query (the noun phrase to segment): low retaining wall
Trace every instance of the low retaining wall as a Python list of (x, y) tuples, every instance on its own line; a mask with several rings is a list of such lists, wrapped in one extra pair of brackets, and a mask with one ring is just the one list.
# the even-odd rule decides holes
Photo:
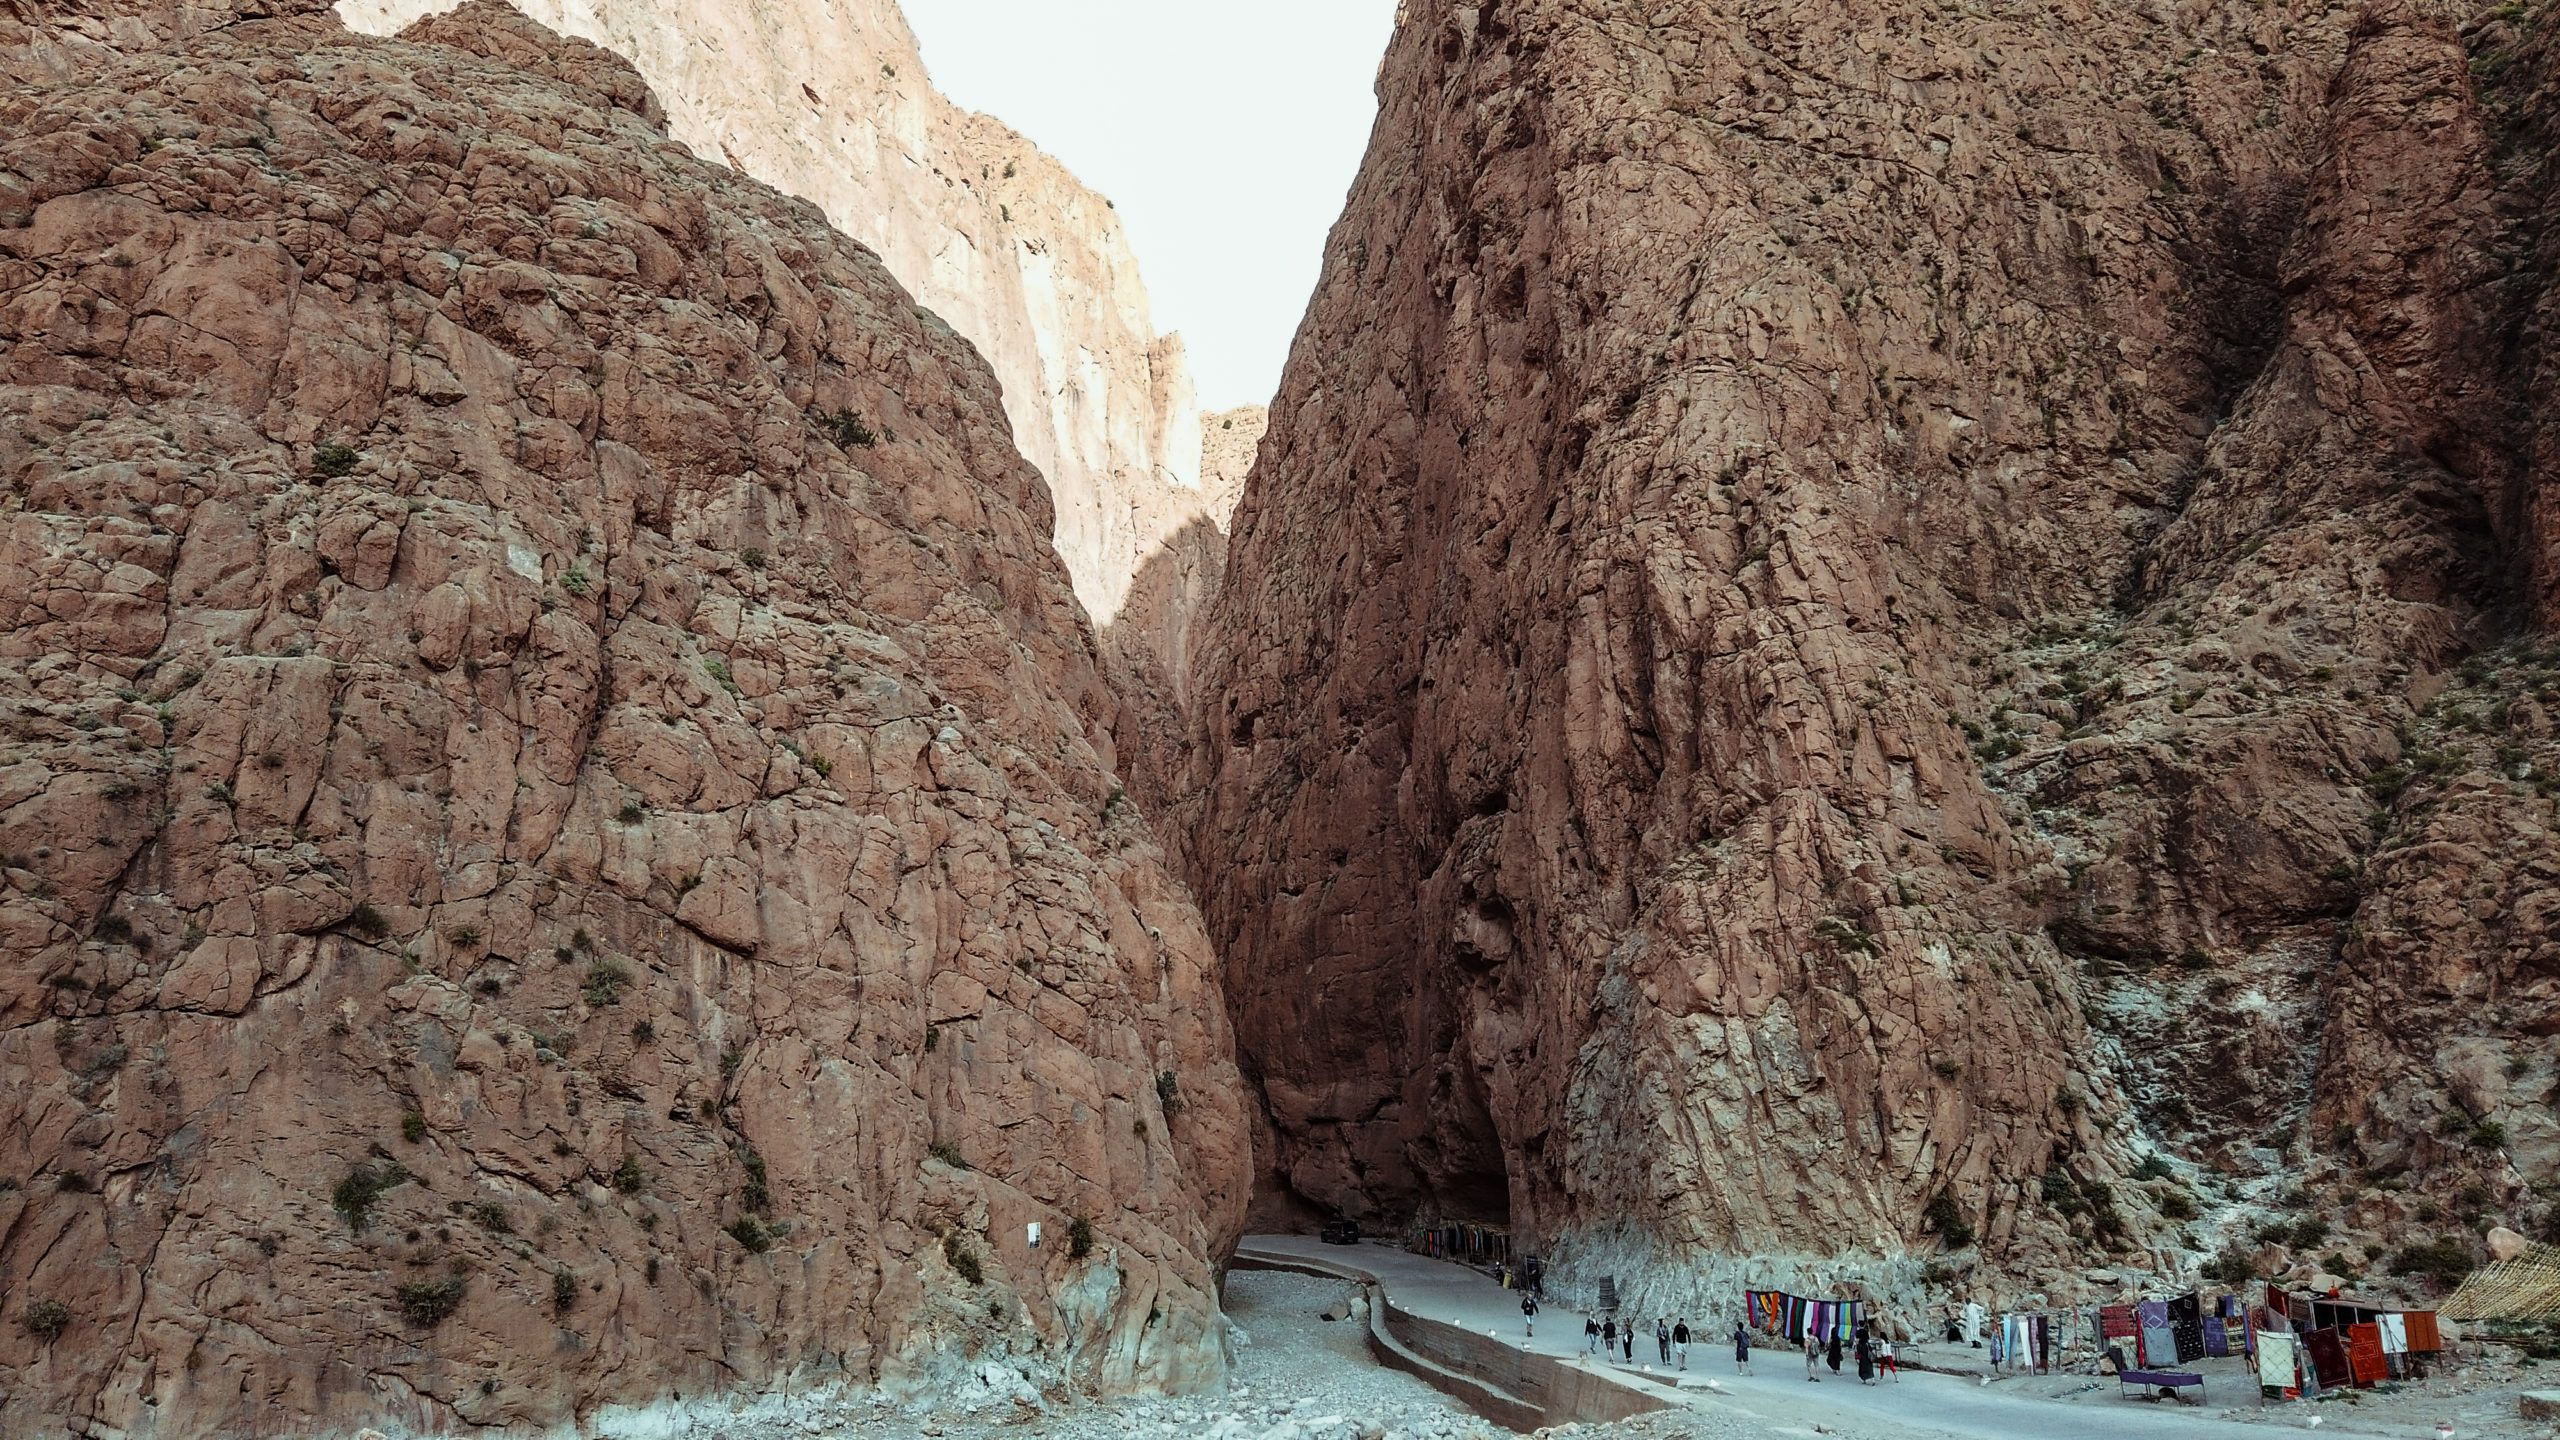
[(1488, 1335), (1398, 1308), (1377, 1276), (1349, 1264), (1239, 1249), (1231, 1263), (1234, 1268), (1288, 1271), (1360, 1284), (1369, 1300), (1369, 1345), (1381, 1363), (1422, 1379), (1495, 1423), (1523, 1432), (1573, 1422), (1607, 1422), (1673, 1407), (1673, 1403), (1605, 1373), (1526, 1351)]

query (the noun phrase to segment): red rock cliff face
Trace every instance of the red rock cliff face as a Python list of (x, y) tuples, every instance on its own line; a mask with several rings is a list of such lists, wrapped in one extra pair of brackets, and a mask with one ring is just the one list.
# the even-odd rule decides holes
[[(1850, 1269), (1887, 1289), (1917, 1278), (1918, 1256), (1975, 1235), (2010, 1267), (2053, 1271), (2088, 1253), (2179, 1263), (2219, 1238), (2169, 1225), (2191, 1201), (2225, 1215), (2311, 1175), (2348, 1206), (2345, 1115), (2397, 1061), (2416, 1109), (2450, 1096), (2436, 1041), (2466, 1035), (2520, 1107), (2549, 1088), (2529, 1017), (2552, 991), (2542, 924), (2491, 968), (2534, 1004), (2404, 1019), (2364, 1004), (2357, 907), (2395, 902), (2375, 845), (2409, 853), (2374, 816), (2443, 669), (2501, 634), (2545, 545), (2516, 408), (2533, 339), (2501, 286), (2525, 193), (2472, 73), (2517, 27), (2457, 35), (2447, 7), (1940, 5), (1656, 7), (1597, 0), (1410, 5), (1381, 75), (1382, 118), (1270, 419), (1199, 664), (1184, 858), (1224, 956), (1243, 1062), (1275, 1127), (1263, 1183), (1274, 1204), (1500, 1217), (1568, 1262), (1704, 1296), (1717, 1254), (1865, 1254)], [(2522, 759), (2480, 781), (2544, 829), (2552, 814)], [(2512, 1207), (2549, 1163), (2484, 1161)], [(2538, 871), (2504, 901), (2520, 922), (2551, 899)], [(2155, 1151), (2174, 1175), (2127, 1179)]]
[(252, 20), (178, 7), (0, 22), (0, 724), (0, 1292), (0, 1432), (178, 1436), (538, 1424), (784, 1385), (819, 1409), (838, 1385), (1191, 1386), (1222, 1374), (1211, 1266), (1242, 1223), (1245, 1135), (1222, 1006), (1197, 916), (1134, 811), (1113, 803), (1097, 658), (986, 365), (815, 212), (668, 144), (648, 91), (619, 60), (475, 5), (393, 42), (353, 37), (324, 16)]

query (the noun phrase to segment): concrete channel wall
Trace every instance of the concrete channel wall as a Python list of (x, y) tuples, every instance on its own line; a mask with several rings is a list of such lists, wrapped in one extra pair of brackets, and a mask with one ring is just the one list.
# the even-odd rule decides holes
[(1349, 1264), (1246, 1249), (1237, 1251), (1230, 1268), (1280, 1270), (1359, 1284), (1369, 1300), (1369, 1348), (1382, 1364), (1416, 1376), (1493, 1422), (1522, 1432), (1573, 1422), (1604, 1422), (1672, 1407), (1673, 1402), (1605, 1373), (1526, 1351), (1496, 1338), (1399, 1308), (1378, 1276)]

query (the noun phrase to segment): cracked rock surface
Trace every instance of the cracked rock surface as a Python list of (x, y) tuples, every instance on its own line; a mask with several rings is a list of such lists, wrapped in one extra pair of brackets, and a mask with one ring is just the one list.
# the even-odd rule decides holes
[(1092, 635), (1051, 546), (1047, 490), (1013, 446), (987, 365), (815, 211), (671, 145), (650, 92), (619, 59), (481, 3), (380, 41), (298, 3), (212, 8), (126, 2), (0, 24), (0, 893), (1, 1432), (232, 1436), (263, 1427), (554, 1425), (610, 1407), (839, 1382), (912, 1391), (1003, 1371), (1009, 1385), (1111, 1391), (1214, 1385), (1224, 1373), (1211, 1269), (1242, 1224), (1245, 1136), (1222, 1004), (1197, 914), (1116, 785)]
[[(1169, 825), (1224, 961), (1244, 1069), (1268, 1110), (1263, 1224), (1327, 1212), (1505, 1220), (1572, 1280), (1613, 1275), (1645, 1304), (1725, 1293), (1720, 1257), (1749, 1256), (1762, 1284), (1853, 1282), (1901, 1302), (1978, 1262), (2001, 1294), (2086, 1295), (2080, 1274), (2190, 1267), (2257, 1201), (2328, 1211), (2371, 1259), (2440, 1209), (2369, 1191), (2397, 1174), (2459, 1179), (2467, 1213), (2553, 1225), (2550, 1019), (2560, 990), (2552, 860), (2549, 460), (2549, 25), (2456, 3), (1649, 5), (1626, 0), (1408, 4), (1380, 76), (1382, 112), (1236, 514), (1221, 589), (1194, 649), (1192, 746)], [(2452, 738), (2438, 696), (2467, 656), (2481, 660)]]

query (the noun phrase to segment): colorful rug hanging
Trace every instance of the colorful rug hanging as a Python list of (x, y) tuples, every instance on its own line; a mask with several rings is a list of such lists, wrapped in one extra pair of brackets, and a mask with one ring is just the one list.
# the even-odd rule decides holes
[(2367, 1322), (2346, 1327), (2348, 1356), (2353, 1384), (2360, 1386), (2370, 1386), (2389, 1378), (2389, 1366), (2382, 1344), (2379, 1323)]
[(2192, 1292), (2168, 1301), (2171, 1328), (2174, 1340), (2176, 1360), (2180, 1363), (2188, 1363), (2204, 1357), (2206, 1350), (2202, 1321), (2203, 1317), (2200, 1297)]

